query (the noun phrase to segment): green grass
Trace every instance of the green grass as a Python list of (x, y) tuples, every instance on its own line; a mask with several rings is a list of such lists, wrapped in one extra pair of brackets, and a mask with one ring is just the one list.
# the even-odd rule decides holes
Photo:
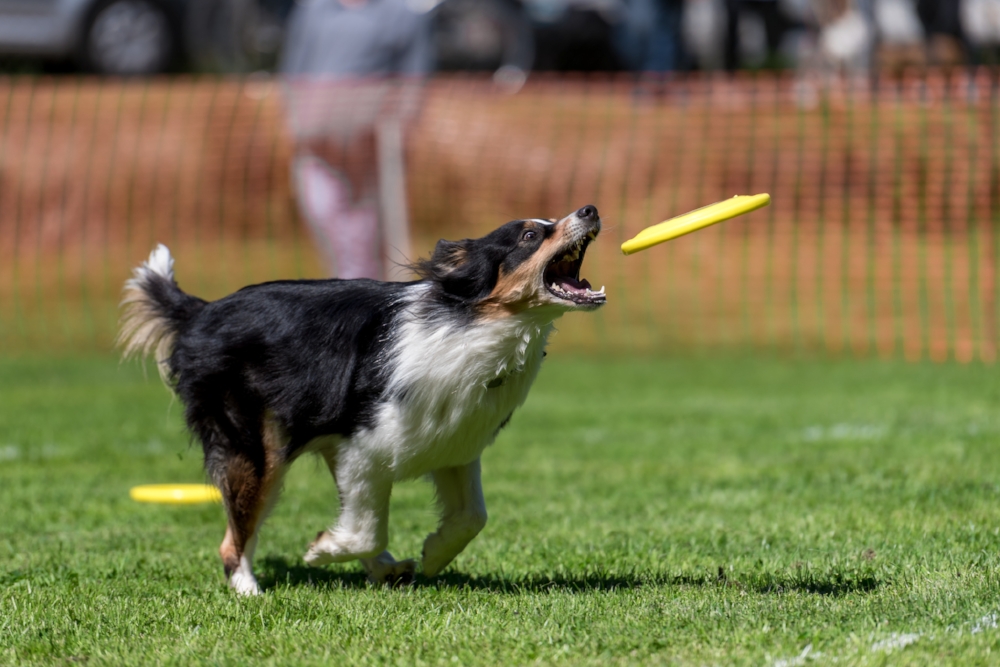
[[(152, 372), (106, 360), (0, 361), (0, 663), (175, 664), (630, 664), (988, 664), (1000, 661), (1000, 557), (1000, 370), (976, 366), (771, 361), (738, 359), (600, 361), (561, 358), (552, 354), (526, 406), (484, 457), (484, 480), (491, 519), (485, 531), (441, 578), (398, 589), (370, 587), (355, 564), (311, 570), (300, 561), (307, 543), (335, 515), (336, 495), (326, 469), (310, 458), (297, 463), (257, 553), (264, 597), (239, 600), (225, 588), (216, 550), (224, 527), (219, 506), (173, 507), (135, 504), (126, 493), (136, 483), (202, 481), (199, 456), (182, 431), (181, 411)], [(435, 521), (427, 482), (398, 485), (392, 505), (392, 551), (399, 557), (414, 556)]]

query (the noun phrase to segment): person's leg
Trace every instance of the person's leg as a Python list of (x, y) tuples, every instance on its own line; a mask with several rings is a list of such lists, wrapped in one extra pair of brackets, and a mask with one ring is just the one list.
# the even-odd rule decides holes
[(654, 6), (655, 13), (646, 58), (641, 68), (645, 71), (662, 72), (676, 71), (682, 67), (682, 20), (683, 4), (678, 0), (657, 0)]
[(764, 23), (769, 58), (775, 56), (780, 48), (782, 40), (790, 25), (778, 2), (763, 2), (758, 4), (758, 11)]
[(739, 16), (741, 4), (739, 0), (726, 0), (726, 35), (724, 55), (724, 65), (726, 70), (731, 72), (738, 69), (740, 64), (739, 43)]
[(382, 278), (382, 253), (376, 190), (377, 179), (374, 155), (365, 155), (374, 152), (374, 146), (364, 142), (355, 142), (333, 153), (335, 169), (328, 160), (308, 150), (301, 150), (292, 162), (292, 178), (301, 213), (305, 219), (327, 265), (330, 274), (340, 278)]
[(380, 225), (383, 254), (383, 274), (386, 280), (397, 280), (406, 275), (406, 267), (412, 264), (409, 229), (404, 151), (403, 128), (401, 120), (397, 117), (379, 122), (376, 132), (378, 163), (378, 180), (377, 184), (380, 215)]
[(651, 5), (654, 0), (633, 0), (627, 4), (623, 18), (616, 25), (613, 32), (613, 41), (616, 52), (621, 61), (631, 70), (642, 70), (647, 59), (653, 10)]

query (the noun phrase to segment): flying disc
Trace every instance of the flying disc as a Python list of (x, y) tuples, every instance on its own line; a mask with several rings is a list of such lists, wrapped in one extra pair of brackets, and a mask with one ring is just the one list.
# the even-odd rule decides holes
[(732, 198), (703, 207), (644, 229), (632, 239), (622, 244), (621, 248), (623, 253), (628, 255), (724, 221), (750, 212), (768, 205), (770, 201), (770, 194), (738, 195)]
[(137, 502), (174, 504), (191, 504), (221, 501), (221, 495), (218, 489), (211, 485), (199, 484), (154, 484), (133, 487), (130, 491), (130, 497)]

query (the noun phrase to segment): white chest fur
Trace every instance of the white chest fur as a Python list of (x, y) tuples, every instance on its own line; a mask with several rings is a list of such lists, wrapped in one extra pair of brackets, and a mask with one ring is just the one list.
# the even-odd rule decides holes
[(494, 439), (500, 426), (525, 399), (539, 369), (548, 337), (552, 330), (552, 315), (531, 312), (494, 321), (462, 326), (431, 322), (409, 311), (403, 318), (394, 352), (395, 363), (387, 394), (392, 398), (381, 406), (373, 429), (357, 434), (354, 441), (392, 467), (396, 479), (412, 478), (443, 467), (462, 465), (475, 460)]

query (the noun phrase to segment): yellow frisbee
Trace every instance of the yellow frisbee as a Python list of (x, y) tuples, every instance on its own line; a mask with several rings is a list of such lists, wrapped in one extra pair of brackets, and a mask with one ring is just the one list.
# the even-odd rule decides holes
[(191, 504), (221, 501), (221, 494), (214, 486), (202, 484), (153, 484), (133, 487), (130, 491), (130, 497), (134, 500), (140, 502), (174, 504)]
[(644, 229), (632, 239), (622, 244), (621, 248), (623, 253), (628, 255), (693, 232), (714, 224), (745, 214), (768, 205), (770, 201), (770, 194), (741, 195), (709, 205)]

